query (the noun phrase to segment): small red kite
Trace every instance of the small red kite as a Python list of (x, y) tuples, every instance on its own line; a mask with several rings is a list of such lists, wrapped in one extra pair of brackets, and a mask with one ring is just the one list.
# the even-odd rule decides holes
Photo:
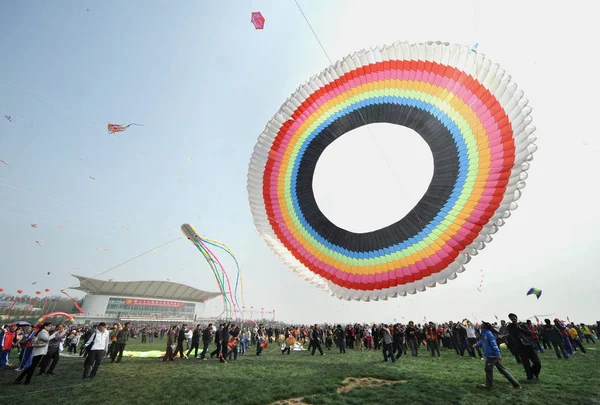
[(109, 134), (113, 134), (118, 132), (122, 132), (126, 130), (128, 128), (133, 125), (136, 126), (144, 126), (140, 124), (133, 123), (126, 125), (112, 124), (108, 123), (107, 128)]
[(251, 21), (257, 30), (261, 30), (264, 28), (265, 20), (265, 19), (261, 13), (262, 12), (253, 12), (251, 17)]

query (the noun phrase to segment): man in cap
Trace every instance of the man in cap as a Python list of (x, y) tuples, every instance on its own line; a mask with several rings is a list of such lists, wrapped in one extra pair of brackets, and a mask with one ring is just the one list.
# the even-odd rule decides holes
[(507, 328), (513, 344), (516, 353), (519, 357), (527, 375), (527, 379), (531, 381), (539, 378), (539, 374), (541, 370), (541, 362), (536, 352), (534, 344), (531, 339), (531, 332), (524, 323), (518, 323), (518, 318), (516, 314), (511, 313), (508, 315), (511, 322)]

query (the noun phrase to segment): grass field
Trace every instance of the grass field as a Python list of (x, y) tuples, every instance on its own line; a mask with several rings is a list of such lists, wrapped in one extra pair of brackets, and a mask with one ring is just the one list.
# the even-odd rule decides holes
[[(311, 356), (305, 351), (282, 356), (276, 345), (270, 345), (259, 358), (254, 350), (227, 364), (221, 364), (216, 360), (177, 360), (171, 363), (153, 359), (126, 359), (120, 364), (103, 363), (96, 377), (91, 380), (81, 380), (83, 359), (62, 356), (54, 375), (34, 377), (30, 385), (14, 385), (13, 381), (18, 373), (12, 370), (0, 370), (0, 403), (13, 403), (17, 401), (45, 401), (84, 404), (214, 404), (251, 404), (264, 405), (287, 399), (302, 397), (305, 404), (394, 404), (398, 403), (455, 404), (502, 404), (513, 403), (536, 404), (600, 404), (600, 352), (591, 344), (587, 354), (578, 354), (568, 361), (558, 360), (553, 353), (540, 354), (543, 368), (538, 382), (527, 384), (523, 368), (504, 350), (506, 368), (523, 384), (523, 390), (513, 390), (502, 376), (495, 372), (495, 388), (488, 392), (476, 388), (477, 384), (484, 382), (484, 361), (457, 357), (454, 352), (443, 350), (441, 359), (431, 358), (425, 349), (419, 358), (403, 357), (396, 364), (384, 363), (380, 352), (348, 350), (346, 355), (339, 354), (336, 350), (326, 351), (326, 356)], [(357, 378), (368, 377), (389, 380), (407, 380), (403, 383), (374, 387), (357, 387), (345, 392), (338, 392), (347, 377)], [(143, 351), (164, 349), (162, 341), (151, 345), (130, 341), (126, 349)]]

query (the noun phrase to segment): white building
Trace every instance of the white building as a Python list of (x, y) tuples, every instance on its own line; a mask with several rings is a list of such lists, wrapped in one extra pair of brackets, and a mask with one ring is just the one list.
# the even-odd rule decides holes
[(82, 304), (83, 314), (77, 316), (77, 322), (91, 321), (102, 319), (109, 321), (115, 320), (126, 321), (139, 321), (176, 322), (187, 321), (191, 322), (202, 317), (205, 307), (205, 302), (210, 299), (221, 296), (221, 292), (207, 292), (182, 284), (164, 281), (141, 281), (125, 282), (107, 281), (74, 275), (80, 281), (80, 286), (73, 288), (87, 293)]

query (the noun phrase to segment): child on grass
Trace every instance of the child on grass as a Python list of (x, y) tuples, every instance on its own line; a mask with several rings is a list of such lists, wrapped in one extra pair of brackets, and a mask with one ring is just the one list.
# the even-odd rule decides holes
[(478, 386), (480, 388), (491, 389), (493, 386), (493, 370), (495, 366), (501, 374), (510, 382), (513, 388), (517, 389), (521, 389), (522, 387), (506, 369), (501, 362), (502, 359), (501, 354), (494, 335), (492, 331), (493, 329), (492, 325), (486, 322), (482, 322), (482, 331), (480, 340), (472, 346), (475, 347), (483, 347), (485, 362), (486, 383)]

